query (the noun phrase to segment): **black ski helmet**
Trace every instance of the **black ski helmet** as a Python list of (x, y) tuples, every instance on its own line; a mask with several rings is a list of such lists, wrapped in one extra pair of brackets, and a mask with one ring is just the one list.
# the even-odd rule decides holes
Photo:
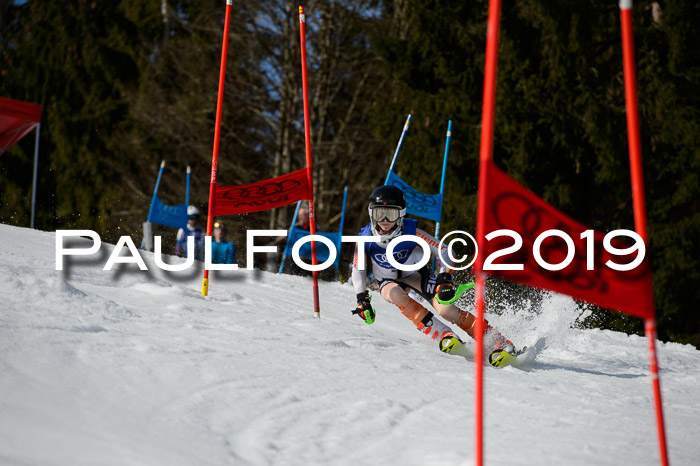
[(384, 206), (394, 206), (402, 209), (406, 209), (406, 203), (404, 195), (400, 188), (390, 185), (385, 185), (375, 188), (370, 196), (369, 208), (379, 205)]
[(396, 220), (396, 225), (388, 235), (381, 235), (391, 238), (400, 235), (402, 230), (403, 220), (406, 214), (406, 203), (405, 198), (401, 189), (395, 186), (388, 185), (384, 185), (374, 189), (370, 196), (368, 211), (371, 222), (371, 230), (373, 235), (379, 235), (377, 231), (377, 224), (380, 219), (374, 219), (373, 210), (377, 207), (386, 207), (398, 209), (398, 217)]

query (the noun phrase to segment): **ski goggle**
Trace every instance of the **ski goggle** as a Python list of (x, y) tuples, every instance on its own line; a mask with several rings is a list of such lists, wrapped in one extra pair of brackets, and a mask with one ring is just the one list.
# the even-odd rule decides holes
[(401, 210), (397, 207), (390, 207), (376, 206), (371, 209), (372, 220), (376, 222), (380, 222), (384, 221), (395, 222), (401, 217)]

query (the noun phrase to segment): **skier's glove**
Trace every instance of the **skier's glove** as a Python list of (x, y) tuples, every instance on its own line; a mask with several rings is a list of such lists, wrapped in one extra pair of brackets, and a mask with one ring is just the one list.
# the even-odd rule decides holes
[(353, 314), (357, 314), (368, 324), (372, 324), (375, 320), (376, 314), (374, 310), (371, 305), (371, 298), (368, 291), (357, 294), (357, 305), (356, 309), (352, 311)]
[(440, 301), (444, 301), (449, 302), (455, 298), (456, 288), (453, 282), (451, 274), (445, 272), (437, 275), (436, 282), (436, 293)]

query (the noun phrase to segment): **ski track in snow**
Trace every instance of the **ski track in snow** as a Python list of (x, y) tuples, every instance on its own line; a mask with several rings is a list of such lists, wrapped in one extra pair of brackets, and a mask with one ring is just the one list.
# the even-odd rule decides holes
[[(314, 319), (310, 279), (256, 271), (212, 272), (209, 297), (200, 297), (201, 267), (177, 274), (157, 270), (151, 253), (141, 254), (150, 270), (142, 273), (135, 265), (117, 265), (111, 273), (102, 269), (113, 246), (105, 245), (96, 257), (66, 257), (66, 271), (55, 271), (55, 234), (0, 225), (0, 372), (0, 465), (472, 465), (474, 456), (474, 366), (471, 360), (439, 353), (435, 343), (425, 338), (393, 307), (376, 296), (377, 322), (369, 327), (349, 312), (355, 302), (354, 291), (347, 285), (320, 282), (321, 319)], [(488, 320), (518, 345), (534, 346), (535, 360), (501, 370), (485, 367), (485, 463), (492, 465), (659, 465), (657, 437), (646, 338), (608, 331), (570, 329), (577, 314), (572, 299), (552, 294), (539, 315), (513, 309)], [(693, 346), (657, 342), (670, 462), (675, 465), (696, 465), (700, 456), (700, 353)]]

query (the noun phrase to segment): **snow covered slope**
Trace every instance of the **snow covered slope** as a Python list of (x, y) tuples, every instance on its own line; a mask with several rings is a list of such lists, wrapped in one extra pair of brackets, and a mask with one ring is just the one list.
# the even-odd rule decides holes
[[(377, 322), (369, 327), (349, 312), (354, 305), (354, 291), (347, 285), (320, 283), (321, 319), (314, 319), (310, 279), (241, 270), (212, 274), (209, 298), (200, 297), (201, 269), (169, 274), (156, 268), (151, 253), (142, 254), (150, 270), (142, 273), (135, 265), (116, 266), (110, 273), (102, 270), (112, 247), (104, 244), (100, 255), (66, 259), (70, 265), (63, 272), (55, 270), (55, 234), (0, 225), (0, 465), (473, 465), (473, 362), (442, 354), (393, 307), (376, 296)], [(608, 331), (571, 329), (576, 307), (568, 297), (552, 296), (539, 316), (514, 310), (489, 319), (519, 345), (531, 345), (543, 337), (536, 361), (525, 368), (485, 369), (485, 463), (491, 465), (659, 465), (646, 339)], [(658, 343), (658, 350), (671, 464), (700, 464), (700, 352), (688, 345)]]

